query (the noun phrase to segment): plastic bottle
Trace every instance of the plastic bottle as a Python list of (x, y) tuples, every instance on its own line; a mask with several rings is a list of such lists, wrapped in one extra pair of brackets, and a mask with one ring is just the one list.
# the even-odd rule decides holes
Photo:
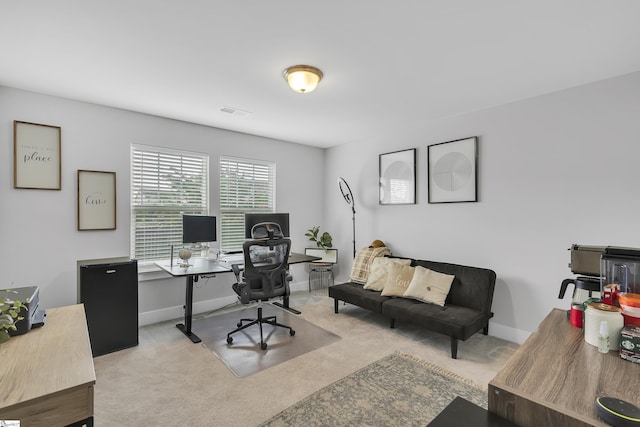
[(599, 352), (604, 353), (608, 353), (610, 348), (608, 325), (607, 321), (601, 321), (600, 324), (599, 331), (598, 344), (598, 348)]

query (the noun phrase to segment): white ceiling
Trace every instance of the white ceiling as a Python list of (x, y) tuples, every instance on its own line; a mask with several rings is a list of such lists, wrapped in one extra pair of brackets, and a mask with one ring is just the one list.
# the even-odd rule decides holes
[[(283, 0), (56, 0), (0, 1), (0, 85), (8, 86), (320, 147), (328, 147), (353, 141), (365, 141), (431, 120), (453, 116), (640, 70), (640, 0)], [(281, 73), (285, 67), (301, 63), (319, 67), (326, 75), (314, 93), (298, 94), (288, 89)], [(219, 111), (224, 105), (253, 113), (245, 117)]]

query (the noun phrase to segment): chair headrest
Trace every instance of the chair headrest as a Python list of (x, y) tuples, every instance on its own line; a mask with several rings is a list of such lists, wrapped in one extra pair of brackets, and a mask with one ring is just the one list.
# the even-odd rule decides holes
[(270, 222), (264, 222), (253, 225), (251, 232), (252, 239), (263, 239), (284, 238), (280, 225), (276, 223)]

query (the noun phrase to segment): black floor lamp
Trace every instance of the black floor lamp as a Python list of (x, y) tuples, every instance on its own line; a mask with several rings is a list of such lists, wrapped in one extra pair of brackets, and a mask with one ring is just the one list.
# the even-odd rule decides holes
[(355, 202), (351, 190), (349, 186), (344, 178), (340, 177), (338, 180), (338, 184), (343, 197), (347, 203), (351, 206), (352, 210), (353, 234), (353, 257), (355, 258), (356, 254), (355, 227)]

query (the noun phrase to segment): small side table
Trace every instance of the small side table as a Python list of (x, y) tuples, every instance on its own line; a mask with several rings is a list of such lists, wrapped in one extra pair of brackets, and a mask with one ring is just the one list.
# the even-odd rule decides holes
[[(317, 262), (313, 262), (309, 264), (309, 291), (313, 290), (312, 289), (312, 285), (313, 279), (317, 277), (319, 280), (320, 284), (317, 289), (323, 289), (334, 284), (333, 265), (335, 264), (329, 263)], [(326, 280), (326, 286), (325, 283), (325, 278)]]

